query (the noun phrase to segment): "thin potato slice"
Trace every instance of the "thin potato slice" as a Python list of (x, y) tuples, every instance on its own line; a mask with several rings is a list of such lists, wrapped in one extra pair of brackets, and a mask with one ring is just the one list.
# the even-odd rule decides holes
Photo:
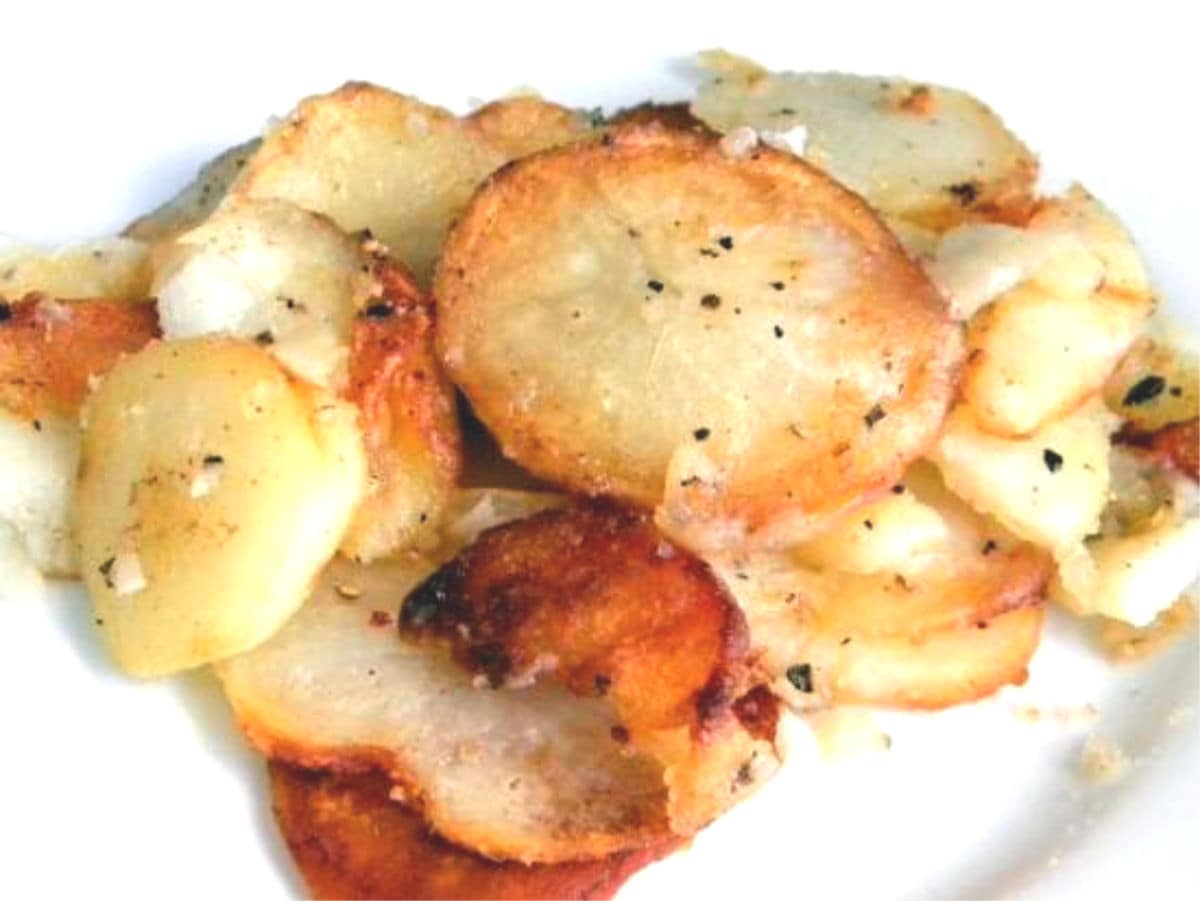
[[(671, 815), (729, 806), (769, 773), (777, 760), (769, 738), (729, 720), (738, 686), (718, 679), (722, 689), (708, 692), (699, 708), (689, 703), (679, 713), (696, 710), (706, 728), (703, 739), (688, 729), (649, 730), (652, 720), (638, 719), (639, 744), (623, 721), (639, 683), (659, 685), (651, 668), (639, 674), (636, 667), (676, 653), (663, 633), (635, 632), (622, 655), (608, 661), (621, 673), (595, 672), (590, 684), (566, 686), (547, 672), (523, 688), (493, 689), (438, 646), (398, 634), (393, 623), (410, 591), (426, 580), (435, 567), (414, 558), (364, 567), (339, 562), (330, 567), (313, 597), (274, 639), (253, 652), (219, 666), (227, 694), (249, 738), (268, 755), (310, 767), (381, 766), (437, 832), (449, 840), (494, 858), (546, 863), (593, 858), (663, 840), (700, 824)], [(673, 559), (665, 542), (661, 564), (666, 584), (689, 590), (689, 568), (698, 565), (680, 551)], [(614, 532), (612, 550), (593, 542), (566, 552), (565, 572), (582, 572), (590, 553), (619, 554), (629, 540)], [(528, 569), (528, 590), (544, 584), (547, 600), (554, 601), (555, 571)], [(544, 546), (548, 565), (564, 555), (554, 542)], [(700, 773), (725, 774), (715, 786), (696, 782)], [(606, 695), (621, 682), (626, 707)], [(620, 579), (620, 570), (602, 569), (600, 583)], [(503, 505), (518, 516), (537, 502)], [(561, 627), (569, 628), (573, 605), (564, 604)], [(705, 625), (695, 624), (687, 635), (709, 634)], [(652, 620), (654, 603), (643, 605), (645, 616)], [(717, 656), (737, 666), (737, 659), (721, 651)], [(548, 653), (541, 665), (555, 666)], [(676, 609), (689, 601), (674, 597)], [(701, 613), (709, 601), (695, 601)], [(502, 556), (490, 565), (505, 567)], [(655, 565), (639, 558), (635, 566)]]
[(194, 178), (173, 197), (157, 208), (133, 221), (121, 232), (125, 236), (149, 243), (171, 240), (201, 224), (217, 207), (224, 198), (229, 188), (261, 143), (261, 139), (256, 138), (226, 149), (201, 167)]
[(498, 149), (509, 159), (514, 159), (581, 138), (592, 132), (593, 128), (587, 118), (578, 112), (540, 98), (528, 96), (507, 98), (485, 104), (465, 117), (465, 123), (479, 132), (487, 143)]
[(148, 246), (140, 241), (119, 237), (101, 239), (51, 250), (47, 250), (21, 245), (0, 245), (0, 299), (15, 300), (35, 291), (51, 297), (70, 299), (144, 300), (148, 298), (151, 270)]
[(864, 197), (878, 211), (938, 230), (975, 218), (1021, 222), (1032, 208), (1038, 161), (988, 107), (963, 91), (905, 80), (832, 73), (772, 73), (749, 61), (719, 51), (701, 55), (701, 62), (714, 76), (700, 87), (691, 111), (716, 130), (727, 134), (739, 128), (778, 132), (801, 126), (808, 132), (803, 157)]
[(80, 566), (111, 654), (121, 669), (138, 676), (161, 675), (205, 664), (246, 650), (267, 639), (300, 606), (321, 566), (334, 552), (364, 489), (366, 468), (355, 410), (286, 375), (265, 351), (244, 343), (219, 338), (155, 343), (117, 363), (85, 404), (82, 458), (74, 502)]
[(448, 240), (437, 278), (439, 348), (448, 370), (508, 455), (538, 475), (585, 493), (615, 495), (646, 508), (661, 504), (659, 524), (690, 547), (716, 547), (748, 539), (767, 542), (811, 531), (870, 492), (888, 487), (935, 436), (952, 392), (960, 344), (938, 295), (875, 217), (854, 197), (792, 156), (765, 149), (740, 157), (726, 155), (713, 138), (649, 126), (622, 131), (527, 158), (499, 173), (478, 193)]
[(987, 433), (976, 423), (969, 408), (961, 405), (952, 412), (939, 442), (930, 457), (937, 464), (948, 487), (978, 510), (993, 516), (1017, 536), (1058, 554), (1074, 550), (1085, 537), (1098, 531), (1109, 490), (1109, 437), (1119, 422), (1096, 398), (1069, 414), (1046, 425), (1027, 438), (1011, 439)]
[(1024, 231), (993, 225), (967, 226), (948, 235), (931, 270), (960, 312), (984, 304), (970, 319), (967, 335), (968, 361), (960, 391), (981, 427), (1001, 436), (1022, 437), (1075, 408), (1102, 387), (1138, 336), (1154, 305), (1142, 262), (1130, 238), (1114, 216), (1078, 186), (1062, 197), (1045, 201)]
[(368, 228), (426, 284), (448, 226), (481, 181), (509, 158), (486, 139), (482, 131), (446, 111), (370, 84), (350, 83), (328, 94), (307, 98), (285, 120), (269, 131), (231, 189), (232, 196), (287, 199), (303, 208), (326, 214), (347, 232)]
[(394, 799), (391, 781), (382, 773), (346, 774), (308, 771), (273, 760), (269, 765), (272, 805), (279, 827), (310, 892), (319, 899), (366, 899), (389, 898), (422, 899), (589, 899), (610, 898), (633, 873), (672, 851), (675, 843), (669, 842), (591, 860), (545, 865), (493, 861), (449, 843), (430, 833), (420, 816)]

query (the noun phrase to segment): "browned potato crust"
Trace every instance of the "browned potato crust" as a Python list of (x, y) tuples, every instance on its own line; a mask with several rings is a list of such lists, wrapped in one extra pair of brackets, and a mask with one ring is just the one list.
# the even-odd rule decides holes
[(597, 859), (556, 864), (528, 865), (515, 862), (496, 862), (452, 844), (431, 833), (420, 816), (391, 797), (392, 783), (383, 773), (343, 774), (306, 770), (281, 762), (268, 762), (273, 811), (294, 860), (313, 896), (322, 899), (609, 899), (634, 872), (671, 852), (678, 843), (670, 841)]
[(103, 300), (58, 301), (35, 293), (11, 304), (0, 299), (0, 405), (18, 415), (31, 418), (52, 415), (74, 418), (89, 389), (89, 381), (106, 373), (123, 354), (134, 352), (160, 334), (154, 304)]
[(465, 123), (476, 130), (489, 143), (500, 150), (511, 160), (584, 137), (592, 131), (591, 123), (578, 112), (537, 97), (513, 97), (487, 103), (465, 117)]
[(611, 494), (647, 508), (662, 504), (659, 523), (687, 544), (706, 547), (797, 537), (886, 486), (935, 438), (953, 390), (961, 343), (940, 296), (863, 202), (793, 156), (763, 148), (741, 157), (727, 155), (712, 137), (651, 127), (625, 129), (520, 161), (500, 172), (477, 194), (449, 238), (436, 275), (439, 350), (450, 372), (509, 456), (539, 475), (587, 494)]
[(359, 408), (369, 468), (368, 493), (341, 545), (342, 552), (359, 559), (372, 559), (402, 547), (411, 546), (418, 538), (432, 533), (453, 491), (462, 468), (462, 450), (454, 390), (443, 375), (434, 351), (434, 313), (431, 299), (418, 288), (408, 273), (382, 256), (372, 263), (382, 291), (377, 300), (362, 311), (352, 327), (347, 398)]
[(709, 127), (692, 113), (687, 102), (661, 103), (646, 101), (638, 105), (620, 110), (608, 119), (608, 124), (616, 126), (657, 124), (667, 128), (713, 133)]

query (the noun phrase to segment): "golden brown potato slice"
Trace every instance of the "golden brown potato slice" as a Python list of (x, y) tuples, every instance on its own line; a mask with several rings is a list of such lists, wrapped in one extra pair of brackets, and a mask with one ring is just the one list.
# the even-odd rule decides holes
[(589, 120), (578, 112), (540, 98), (531, 96), (518, 96), (490, 102), (476, 109), (465, 118), (465, 125), (474, 129), (491, 145), (503, 153), (507, 159), (514, 159), (581, 138), (589, 134), (593, 129)]
[(194, 178), (173, 197), (160, 206), (126, 226), (122, 235), (149, 243), (171, 240), (199, 225), (216, 209), (248, 160), (261, 144), (261, 139), (256, 138), (226, 149), (202, 166)]
[[(563, 521), (534, 519), (518, 525), (512, 558), (489, 556), (482, 577), (491, 578), (512, 564), (510, 597), (565, 602), (558, 606), (536, 602), (517, 632), (536, 624), (554, 644), (542, 647), (535, 636), (518, 647), (540, 653), (541, 676), (522, 687), (492, 688), (488, 676), (458, 664), (438, 641), (417, 641), (394, 626), (402, 608), (414, 617), (409, 591), (425, 583), (420, 599), (443, 600), (437, 585), (426, 581), (435, 566), (412, 558), (364, 567), (338, 562), (329, 568), (313, 597), (270, 643), (218, 667), (228, 696), (251, 741), (269, 755), (312, 767), (353, 763), (383, 767), (435, 830), (449, 840), (495, 858), (547, 863), (593, 858), (689, 832), (750, 791), (771, 772), (777, 759), (768, 734), (736, 703), (747, 660), (736, 642), (739, 616), (704, 566), (661, 539), (650, 542), (645, 522), (613, 521), (610, 533), (566, 549), (556, 540)], [(610, 623), (629, 628), (628, 634), (590, 636), (571, 629), (595, 625), (602, 596), (615, 603)], [(632, 573), (658, 573), (632, 596), (612, 598), (626, 570), (600, 564), (627, 560)], [(590, 562), (596, 581), (562, 597), (557, 562), (565, 573), (584, 574)], [(701, 694), (675, 705), (647, 694), (666, 681), (672, 700), (691, 690)], [(586, 680), (587, 663), (569, 656), (589, 643), (596, 645), (596, 668)], [(698, 658), (686, 659), (673, 647), (674, 629), (675, 624)], [(502, 530), (483, 534), (484, 547), (506, 544)], [(696, 623), (674, 617), (691, 606), (698, 612)], [(663, 675), (653, 669), (655, 660), (677, 666)], [(513, 504), (507, 509), (521, 513), (531, 504)]]
[(310, 771), (272, 760), (269, 764), (272, 804), (277, 821), (300, 872), (313, 896), (320, 899), (609, 899), (634, 872), (671, 852), (675, 843), (669, 842), (591, 860), (545, 865), (493, 861), (449, 843), (432, 834), (420, 816), (391, 797), (392, 783), (383, 773), (343, 774)]
[(138, 349), (159, 333), (153, 304), (98, 300), (58, 301), (37, 294), (14, 303), (0, 302), (0, 442), (6, 463), (0, 477), (0, 518), (14, 527), (31, 561), (44, 575), (69, 576), (76, 572), (74, 547), (70, 537), (71, 490), (79, 457), (78, 412), (92, 381), (105, 373), (124, 354)]
[(701, 64), (713, 74), (700, 88), (692, 105), (693, 114), (723, 134), (747, 127), (759, 132), (784, 132), (797, 127), (805, 129), (804, 158), (832, 175), (883, 213), (939, 230), (973, 218), (1022, 222), (1031, 208), (1038, 167), (1036, 159), (988, 107), (963, 91), (895, 78), (880, 78), (834, 73), (771, 73), (750, 61), (719, 51), (701, 54)]
[(154, 343), (117, 363), (84, 405), (82, 458), (74, 502), (80, 566), (111, 654), (122, 669), (139, 676), (160, 675), (204, 664), (249, 649), (269, 637), (303, 601), (317, 572), (335, 550), (365, 487), (366, 467), (355, 409), (290, 376), (261, 348), (224, 338)]
[(368, 492), (341, 544), (341, 551), (356, 559), (371, 560), (430, 539), (451, 498), (462, 468), (462, 450), (454, 389), (444, 376), (434, 350), (434, 310), (430, 297), (418, 289), (409, 275), (386, 259), (376, 259), (370, 267), (379, 287), (378, 295), (359, 315), (351, 329), (349, 385), (343, 395), (359, 408), (370, 470)]
[[(1017, 437), (1028, 435), (1055, 418), (1069, 412), (1101, 388), (1138, 336), (1154, 304), (1138, 252), (1117, 219), (1082, 189), (1074, 188), (1066, 196), (1045, 201), (1026, 229), (1012, 239), (1026, 246), (991, 256), (988, 242), (982, 242), (974, 258), (988, 275), (975, 279), (994, 288), (1018, 281), (973, 315), (967, 331), (968, 360), (960, 392), (982, 428), (999, 435)], [(969, 226), (947, 237), (946, 243), (972, 230), (990, 229), (989, 235), (1004, 226)], [(963, 288), (949, 281), (949, 290), (959, 292), (958, 307), (971, 306), (978, 298), (962, 299)], [(947, 285), (945, 258), (941, 259), (943, 286)], [(971, 286), (966, 293), (984, 293)]]
[(1144, 337), (1138, 341), (1123, 359), (1104, 387), (1104, 397), (1110, 409), (1125, 419), (1131, 433), (1153, 433), (1168, 426), (1187, 422), (1200, 416), (1200, 361), (1180, 347), (1160, 338)]
[(794, 157), (771, 150), (729, 156), (713, 138), (651, 126), (620, 131), (522, 160), (500, 173), (479, 192), (449, 238), (437, 275), (439, 349), (450, 373), (509, 456), (536, 474), (586, 493), (611, 494), (645, 507), (661, 506), (660, 525), (690, 546), (711, 547), (809, 532), (869, 493), (888, 487), (935, 436), (953, 389), (960, 341), (939, 297), (889, 233), (860, 201)]
[(0, 246), (0, 299), (16, 300), (31, 292), (40, 292), (52, 297), (69, 299), (86, 298), (120, 300), (143, 300), (149, 297), (151, 271), (148, 246), (139, 241), (120, 237), (101, 239), (51, 250), (15, 245)]

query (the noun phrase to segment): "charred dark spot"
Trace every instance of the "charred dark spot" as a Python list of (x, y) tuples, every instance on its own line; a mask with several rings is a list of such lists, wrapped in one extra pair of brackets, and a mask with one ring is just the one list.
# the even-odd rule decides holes
[(627, 728), (619, 724), (610, 727), (610, 734), (613, 740), (620, 744), (628, 744), (630, 740), (630, 734)]
[(791, 685), (799, 691), (807, 694), (812, 693), (814, 688), (813, 684), (811, 663), (800, 663), (788, 667), (785, 674), (787, 679)]
[(443, 625), (459, 618), (463, 612), (456, 598), (460, 589), (462, 574), (460, 567), (453, 562), (442, 567), (409, 593), (401, 606), (399, 620), (401, 629), (421, 630)]
[(784, 332), (783, 328), (779, 325), (774, 325), (773, 330), (774, 336), (778, 339), (784, 337)]
[(780, 700), (764, 685), (759, 685), (736, 700), (733, 706), (734, 714), (745, 730), (755, 739), (770, 741), (774, 740), (780, 709)]
[(997, 543), (993, 540), (989, 539), (984, 543), (982, 550), (982, 554), (986, 556), (992, 553), (998, 549)]
[(652, 291), (656, 293), (661, 293), (664, 289), (664, 283), (656, 279), (647, 280), (647, 287)]
[(1160, 395), (1166, 387), (1166, 382), (1162, 377), (1155, 375), (1150, 375), (1141, 379), (1128, 390), (1122, 401), (1124, 406), (1136, 406), (1147, 403)]
[(694, 705), (701, 731), (709, 723), (717, 719), (730, 705), (733, 700), (733, 679), (729, 673), (723, 670), (714, 673), (705, 686), (695, 697)]
[(1055, 473), (1060, 470), (1063, 464), (1064, 460), (1063, 456), (1051, 448), (1045, 448), (1043, 451), (1043, 460), (1046, 467), (1051, 473)]
[(727, 251), (733, 250), (734, 240), (731, 236), (722, 236), (717, 239), (717, 244)]
[(491, 688), (500, 688), (512, 670), (512, 659), (501, 644), (493, 642), (469, 648), (466, 653), (467, 662), (471, 670), (485, 675)]
[(6, 302), (0, 301), (0, 323), (6, 322), (12, 319), (13, 316), (10, 304)]
[(979, 187), (977, 183), (972, 181), (967, 181), (947, 186), (946, 191), (955, 197), (963, 207), (971, 207), (979, 197)]
[(893, 494), (899, 495), (905, 493), (905, 488), (903, 484), (898, 484), (893, 486), (891, 490)]

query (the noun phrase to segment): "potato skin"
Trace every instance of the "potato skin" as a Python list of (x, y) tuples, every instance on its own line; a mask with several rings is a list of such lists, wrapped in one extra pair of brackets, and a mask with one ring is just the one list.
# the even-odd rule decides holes
[(104, 300), (58, 301), (41, 294), (31, 294), (13, 303), (0, 301), (4, 313), (0, 318), (0, 405), (22, 417), (55, 416), (75, 418), (88, 391), (90, 381), (106, 373), (121, 356), (137, 350), (160, 334), (154, 304)]
[(268, 763), (273, 813), (297, 866), (314, 897), (325, 899), (364, 899), (387, 898), (434, 899), (490, 898), (499, 899), (599, 899), (612, 897), (630, 875), (675, 849), (679, 842), (666, 841), (592, 860), (538, 865), (494, 861), (450, 843), (433, 834), (419, 815), (391, 798), (392, 782), (382, 773), (342, 774), (312, 771), (273, 760)]
[(133, 675), (152, 676), (183, 670), (245, 651), (269, 637), (302, 603), (318, 571), (334, 551), (365, 484), (365, 462), (354, 409), (287, 375), (262, 348), (225, 338), (154, 343), (117, 363), (82, 410), (84, 433), (80, 471), (74, 494), (75, 530), (81, 571), (116, 664)]
[[(508, 455), (541, 477), (587, 494), (610, 494), (648, 509), (661, 504), (659, 524), (688, 546), (708, 548), (742, 541), (793, 538), (887, 486), (934, 439), (954, 388), (961, 339), (939, 295), (863, 202), (791, 155), (763, 148), (741, 159), (727, 156), (712, 137), (651, 127), (625, 129), (519, 161), (496, 174), (476, 196), (450, 235), (437, 271), (438, 346), (448, 370)], [(794, 278), (802, 285), (795, 297), (786, 290)]]

